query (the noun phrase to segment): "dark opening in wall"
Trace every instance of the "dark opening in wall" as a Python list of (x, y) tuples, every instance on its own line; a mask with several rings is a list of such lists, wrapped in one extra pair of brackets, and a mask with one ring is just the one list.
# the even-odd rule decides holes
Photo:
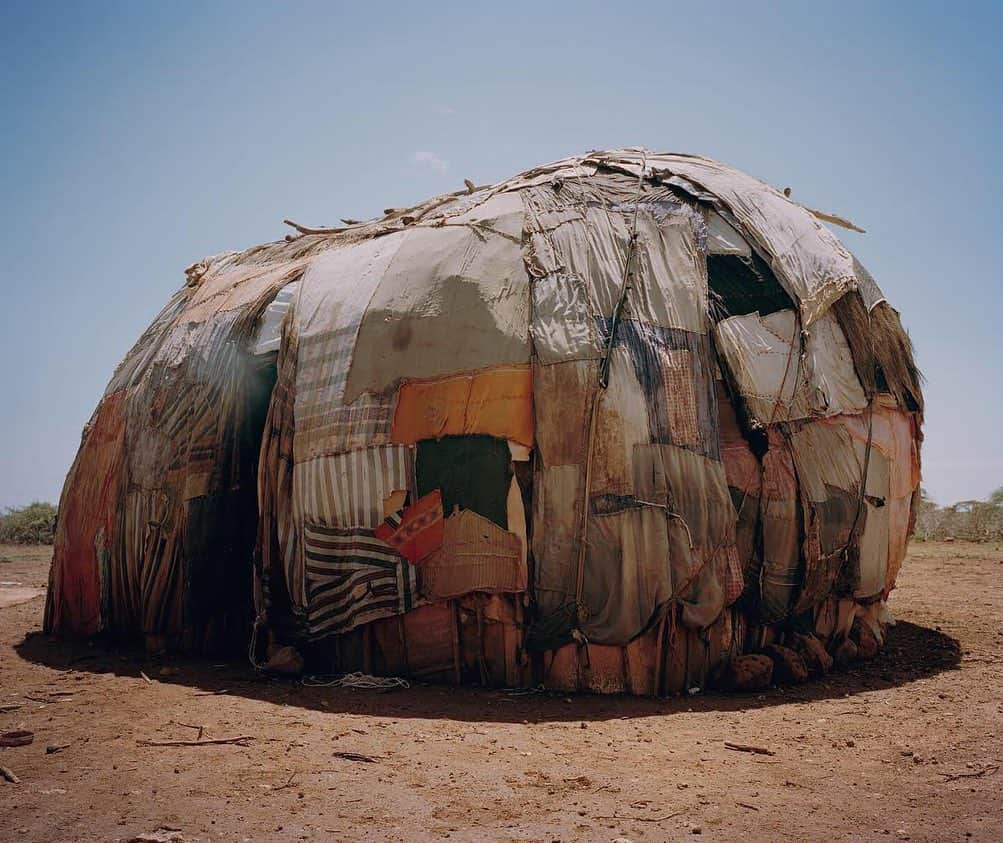
[(707, 260), (710, 310), (712, 319), (717, 322), (729, 317), (758, 311), (763, 316), (780, 310), (793, 308), (793, 304), (788, 294), (784, 291), (769, 265), (755, 253), (750, 256), (728, 254), (709, 254)]

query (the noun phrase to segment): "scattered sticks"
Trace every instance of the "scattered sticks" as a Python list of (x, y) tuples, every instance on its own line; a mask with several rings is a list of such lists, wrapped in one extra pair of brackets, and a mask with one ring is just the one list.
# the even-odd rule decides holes
[(945, 783), (961, 779), (972, 778), (979, 778), (994, 773), (1000, 769), (1000, 765), (996, 764), (990, 764), (979, 770), (952, 774), (941, 772), (937, 774), (945, 777)]
[(359, 762), (370, 763), (376, 763), (380, 760), (376, 757), (367, 755), (360, 753), (344, 751), (334, 751), (333, 757)]
[(242, 746), (246, 746), (248, 742), (254, 740), (253, 736), (244, 735), (227, 738), (219, 738), (213, 739), (209, 738), (194, 740), (177, 740), (157, 741), (140, 739), (136, 740), (138, 745), (154, 747), (185, 746), (199, 746), (233, 744)]
[(198, 734), (196, 740), (201, 740), (204, 733), (205, 727), (201, 725), (189, 724), (178, 721), (172, 721), (176, 725), (197, 730)]
[(0, 747), (19, 747), (28, 745), (32, 743), (34, 739), (34, 732), (22, 729), (0, 733)]
[(686, 812), (684, 810), (680, 810), (661, 817), (646, 817), (634, 815), (624, 815), (620, 814), (608, 815), (602, 815), (594, 816), (593, 819), (602, 820), (614, 819), (615, 820), (624, 820), (659, 823), (664, 822)]
[(736, 743), (725, 741), (724, 744), (725, 748), (730, 750), (761, 755), (774, 756), (775, 752), (767, 748), (753, 745)]
[(289, 788), (293, 786), (293, 780), (296, 775), (298, 771), (293, 771), (289, 776), (285, 783), (279, 786), (272, 788), (272, 792), (277, 792)]

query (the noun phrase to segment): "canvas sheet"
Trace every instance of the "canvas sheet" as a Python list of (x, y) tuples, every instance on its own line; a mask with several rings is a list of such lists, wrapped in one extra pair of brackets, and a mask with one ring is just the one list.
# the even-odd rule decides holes
[(893, 396), (881, 394), (876, 397), (872, 419), (868, 420), (868, 413), (834, 418), (829, 423), (841, 426), (854, 442), (858, 453), (866, 444), (870, 426), (872, 448), (887, 460), (889, 474), (886, 513), (881, 513), (879, 517), (888, 519), (888, 558), (885, 576), (885, 590), (890, 591), (893, 587), (907, 550), (913, 495), (920, 485), (919, 450), (916, 423), (913, 415), (899, 408)]
[(817, 420), (785, 426), (796, 468), (802, 505), (804, 539), (802, 545), (804, 564), (803, 583), (794, 612), (801, 612), (818, 604), (828, 595), (844, 565), (843, 551), (851, 546), (851, 535), (857, 516), (859, 493), (863, 472), (855, 446), (844, 427), (831, 422), (844, 417), (838, 416), (831, 420)]
[[(859, 583), (854, 592), (855, 598), (869, 598), (880, 594), (885, 590), (888, 573), (890, 538), (889, 499), (890, 477), (890, 467), (888, 459), (878, 450), (872, 448), (869, 460), (864, 502), (866, 508), (863, 532), (860, 539), (860, 560)], [(862, 462), (864, 447), (858, 443), (858, 452)]]
[[(697, 156), (666, 154), (646, 154), (646, 167), (654, 173), (681, 176), (717, 197), (729, 214), (770, 258), (774, 271), (800, 306), (804, 325), (809, 326), (819, 319), (837, 299), (849, 290), (856, 289), (857, 281), (854, 259), (838, 238), (809, 212), (766, 183), (720, 163)], [(638, 172), (641, 165), (641, 154), (622, 151), (608, 156), (613, 164), (630, 172)]]
[[(580, 205), (570, 184), (557, 195), (550, 189), (524, 190), (530, 236), (527, 262), (534, 286), (533, 340), (541, 361), (550, 362), (598, 356), (594, 329), (588, 318), (609, 318), (620, 296), (634, 218), (634, 202), (615, 205), (582, 197)], [(706, 332), (706, 268), (697, 242), (697, 229), (703, 225), (698, 214), (676, 205), (656, 206), (642, 202), (637, 205), (637, 239), (631, 261), (631, 282), (623, 313), (624, 318), (654, 326), (677, 328), (697, 333)]]
[[(720, 445), (717, 427), (716, 391), (714, 374), (716, 365), (707, 335), (669, 328), (660, 328), (626, 319), (618, 324), (613, 350), (625, 349), (640, 389), (640, 397), (647, 409), (651, 441), (686, 448), (714, 459), (720, 459)], [(607, 323), (601, 326), (602, 335), (607, 337), (611, 326)]]
[(399, 233), (324, 252), (314, 258), (301, 281), (294, 310), (298, 348), (295, 412), (295, 458), (297, 462), (389, 442), (396, 392), (367, 391), (351, 397), (346, 396), (347, 377), (356, 351), (359, 333), (369, 301), (405, 242), (406, 234)]
[(364, 392), (379, 393), (395, 388), (402, 379), (431, 378), (498, 365), (528, 365), (530, 358), (529, 327), (529, 291), (522, 251), (523, 211), (517, 196), (504, 193), (441, 225), (420, 225), (399, 233), (402, 240), (398, 251), (376, 286), (361, 324), (345, 390), (345, 401), (351, 402)]
[(716, 212), (708, 209), (705, 213), (707, 229), (707, 254), (737, 255), (745, 257), (751, 257), (751, 249), (748, 243), (742, 235)]
[(765, 424), (803, 418), (861, 412), (866, 405), (866, 397), (853, 368), (853, 359), (839, 325), (831, 314), (821, 317), (808, 331), (803, 360), (801, 355), (800, 330), (793, 311), (783, 310), (762, 317), (757, 313), (730, 317), (719, 322), (714, 329), (717, 349), (731, 373), (751, 415)]

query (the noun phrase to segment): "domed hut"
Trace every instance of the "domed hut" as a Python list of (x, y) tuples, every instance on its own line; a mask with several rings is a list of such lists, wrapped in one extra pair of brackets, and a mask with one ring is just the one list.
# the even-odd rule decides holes
[(886, 610), (917, 510), (922, 394), (909, 340), (872, 277), (820, 220), (846, 222), (805, 208), (759, 180), (703, 157), (625, 149), (568, 158), (487, 187), (474, 187), (340, 228), (297, 230), (283, 241), (206, 259), (186, 269), (187, 280), (120, 364), (89, 424), (62, 494), (45, 624), (49, 632), (81, 636), (105, 632), (144, 639), (152, 650), (216, 652), (248, 647), (258, 667), (306, 660), (307, 669), (411, 676), (432, 680), (656, 695), (720, 683), (765, 682), (772, 663), (792, 679), (874, 651), (884, 638)]

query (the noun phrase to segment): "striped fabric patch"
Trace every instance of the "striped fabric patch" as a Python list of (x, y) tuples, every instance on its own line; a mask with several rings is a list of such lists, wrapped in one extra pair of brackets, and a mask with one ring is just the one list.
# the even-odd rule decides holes
[(414, 488), (414, 452), (410, 446), (391, 445), (364, 449), (341, 454), (320, 457), (294, 465), (294, 489), (296, 514), (304, 520), (342, 527), (375, 528), (384, 521), (384, 501), (396, 490), (410, 490)]
[(338, 453), (389, 442), (397, 390), (384, 394), (364, 393), (350, 405), (344, 402), (345, 385), (354, 350), (359, 325), (351, 324), (302, 339), (299, 363), (302, 371), (298, 377), (297, 386), (295, 449), (297, 461), (301, 461), (325, 454)]
[(376, 538), (372, 530), (359, 528), (348, 529), (328, 527), (306, 521), (304, 533), (307, 597), (307, 623), (309, 635), (313, 638), (350, 631), (356, 627), (376, 620), (405, 613), (413, 607), (417, 589), (416, 570), (384, 542)]

